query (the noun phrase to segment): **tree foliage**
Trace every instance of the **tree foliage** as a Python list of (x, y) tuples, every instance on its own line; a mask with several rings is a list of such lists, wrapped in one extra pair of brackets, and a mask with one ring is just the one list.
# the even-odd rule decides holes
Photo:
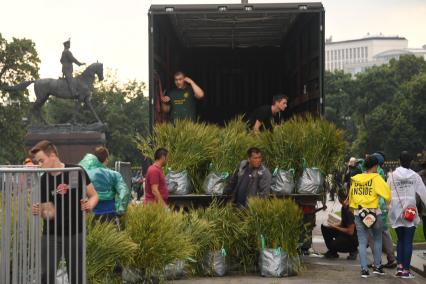
[(338, 127), (346, 130), (348, 140), (351, 144), (353, 153), (362, 156), (367, 153), (383, 149), (389, 158), (396, 159), (402, 150), (407, 150), (413, 153), (420, 152), (425, 144), (426, 130), (424, 123), (426, 116), (426, 63), (424, 59), (410, 55), (406, 55), (397, 60), (393, 59), (386, 65), (372, 67), (352, 78), (340, 71), (332, 73), (327, 72), (325, 78), (326, 104), (326, 117), (335, 123)]
[[(4, 164), (21, 163), (25, 155), (24, 146), (24, 138), (26, 134), (26, 128), (23, 119), (27, 115), (29, 104), (28, 95), (28, 91), (12, 93), (0, 92), (0, 164)], [(26, 80), (34, 80), (39, 78), (38, 72), (40, 63), (34, 42), (28, 39), (23, 39), (13, 38), (9, 42), (0, 34), (0, 87), (16, 84)]]

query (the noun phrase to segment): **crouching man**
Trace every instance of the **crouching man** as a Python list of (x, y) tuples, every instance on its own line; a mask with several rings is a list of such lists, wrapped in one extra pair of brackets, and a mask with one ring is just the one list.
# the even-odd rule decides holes
[(357, 237), (355, 224), (354, 219), (354, 214), (350, 211), (349, 206), (348, 195), (342, 190), (338, 192), (338, 197), (339, 201), (342, 205), (341, 214), (342, 219), (340, 224), (336, 225), (330, 224), (327, 226), (321, 225), (321, 229), (324, 240), (328, 250), (323, 257), (330, 258), (339, 258), (338, 252), (345, 253), (349, 253), (348, 260), (355, 260), (357, 257), (357, 253), (358, 241)]
[(268, 197), (270, 192), (271, 182), (272, 177), (270, 172), (262, 163), (262, 154), (259, 148), (253, 147), (248, 150), (247, 153), (248, 159), (241, 162), (238, 169), (236, 170), (224, 192), (225, 194), (232, 195), (232, 202), (238, 207), (246, 207), (248, 198), (256, 196), (264, 197)]

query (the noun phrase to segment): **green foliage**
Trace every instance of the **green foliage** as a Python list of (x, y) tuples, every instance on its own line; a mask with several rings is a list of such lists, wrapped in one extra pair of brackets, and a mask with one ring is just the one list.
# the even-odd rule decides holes
[(171, 264), (178, 260), (184, 260), (194, 255), (195, 250), (191, 241), (191, 236), (186, 233), (186, 225), (185, 218), (182, 212), (169, 212), (159, 204), (151, 204), (142, 206), (129, 206), (128, 211), (125, 217), (125, 229), (131, 238), (138, 246), (137, 250), (134, 257), (134, 263), (136, 268), (141, 269), (148, 280), (154, 277), (164, 278), (164, 269), (167, 264)]
[(265, 241), (265, 248), (276, 248), (280, 247), (290, 255), (295, 258), (298, 254), (298, 246), (303, 230), (303, 214), (298, 205), (291, 200), (285, 199), (267, 199), (251, 198), (248, 203), (246, 222), (247, 224), (247, 229), (249, 233), (250, 247), (256, 248), (257, 253), (261, 248), (261, 236), (263, 236)]
[[(26, 134), (26, 126), (23, 118), (27, 117), (29, 108), (28, 91), (22, 92), (7, 93), (2, 91), (0, 94), (0, 127), (1, 131), (0, 140), (0, 164), (21, 164), (25, 155), (24, 138)], [(31, 40), (14, 38), (9, 42), (0, 34), (0, 87), (15, 85), (23, 81), (37, 79), (40, 61), (34, 44)]]
[(145, 156), (153, 159), (155, 150), (161, 147), (166, 148), (169, 152), (168, 167), (175, 171), (180, 171), (187, 170), (193, 181), (194, 187), (196, 192), (201, 192), (202, 183), (207, 173), (208, 167), (219, 143), (219, 128), (215, 126), (202, 123), (196, 123), (184, 120), (177, 120), (174, 124), (168, 123), (160, 124), (156, 125), (152, 135), (147, 137), (140, 135), (138, 136), (139, 148)]
[(105, 283), (106, 280), (113, 281), (115, 280), (115, 283), (120, 283), (121, 275), (114, 274), (114, 269), (119, 265), (122, 267), (128, 267), (132, 265), (134, 255), (137, 249), (137, 245), (131, 240), (125, 231), (118, 231), (115, 224), (113, 222), (109, 223), (94, 222), (93, 217), (89, 216), (87, 220), (87, 235), (86, 239), (87, 251), (86, 259), (87, 263), (87, 277), (90, 283), (96, 284)]
[(225, 127), (220, 131), (218, 144), (215, 148), (211, 161), (212, 165), (210, 169), (213, 172), (223, 172), (232, 173), (240, 162), (241, 161), (246, 158), (246, 153), (249, 148), (255, 146), (256, 143), (255, 138), (252, 133), (247, 133), (247, 124), (239, 117), (227, 123)]
[(270, 168), (295, 169), (297, 175), (300, 175), (303, 169), (303, 158), (309, 167), (316, 167), (320, 169), (325, 173), (331, 173), (343, 158), (344, 153), (346, 146), (342, 131), (337, 129), (335, 125), (323, 119), (316, 119), (310, 116), (303, 117), (294, 117), (288, 121), (280, 125), (276, 125), (273, 132), (269, 132), (262, 135), (262, 148), (265, 154), (266, 163)]
[[(144, 96), (145, 84), (135, 81), (130, 81), (125, 84), (121, 84), (115, 79), (113, 75), (108, 75), (104, 81), (98, 83), (95, 87), (92, 94), (92, 103), (97, 113), (102, 121), (107, 124), (106, 137), (107, 143), (107, 147), (112, 155), (116, 160), (129, 161), (135, 164), (141, 164), (143, 157), (137, 149), (135, 137), (137, 133), (145, 136), (148, 132), (148, 99)], [(46, 105), (47, 120), (53, 123), (69, 123), (75, 110), (75, 105), (74, 101), (55, 98), (50, 98)], [(92, 123), (96, 121), (89, 109), (82, 104), (76, 120), (80, 123)]]
[(378, 150), (384, 151), (388, 159), (397, 159), (401, 150), (407, 150), (413, 153), (418, 153), (425, 146), (426, 130), (424, 126), (426, 103), (426, 63), (424, 59), (411, 55), (404, 55), (398, 60), (393, 59), (386, 65), (371, 67), (351, 80), (348, 75), (341, 72), (329, 73), (325, 74), (326, 110), (327, 118), (335, 122), (338, 127), (345, 130), (347, 134), (346, 139), (350, 142), (352, 153), (361, 157), (366, 153), (371, 153)]

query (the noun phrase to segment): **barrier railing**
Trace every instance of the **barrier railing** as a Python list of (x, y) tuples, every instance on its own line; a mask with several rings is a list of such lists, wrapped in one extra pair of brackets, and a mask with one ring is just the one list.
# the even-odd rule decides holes
[(42, 169), (35, 167), (9, 166), (0, 166), (0, 275), (0, 283), (8, 284), (41, 283), (86, 284), (86, 273), (85, 212), (81, 211), (80, 202), (86, 197), (86, 178), (81, 168)]

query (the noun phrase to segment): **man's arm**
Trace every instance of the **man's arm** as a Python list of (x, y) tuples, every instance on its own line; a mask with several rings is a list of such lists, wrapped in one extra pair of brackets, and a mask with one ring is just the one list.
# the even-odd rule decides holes
[(81, 200), (81, 210), (84, 211), (90, 211), (94, 209), (98, 203), (99, 199), (98, 195), (92, 183), (91, 183), (87, 185), (86, 192), (88, 199), (86, 200)]
[(202, 99), (204, 96), (204, 92), (193, 80), (188, 77), (185, 77), (184, 81), (191, 85), (192, 88), (194, 92), (195, 97), (198, 99)]
[(237, 169), (232, 176), (229, 182), (224, 190), (224, 194), (227, 195), (231, 195), (235, 189), (236, 186), (238, 181), (238, 169)]
[(348, 235), (352, 236), (354, 234), (355, 228), (355, 224), (352, 224), (347, 227), (347, 228), (336, 225), (334, 225), (330, 224), (329, 227), (333, 228)]
[(157, 202), (159, 202), (163, 207), (167, 207), (167, 205), (163, 199), (159, 191), (159, 185), (157, 184), (152, 184), (151, 186), (152, 192)]
[(73, 55), (71, 52), (71, 51), (68, 50), (66, 54), (67, 54), (68, 59), (79, 66), (84, 65), (86, 64), (84, 63), (82, 63), (77, 60)]
[(253, 127), (253, 129), (255, 132), (259, 132), (260, 130), (261, 125), (262, 127), (262, 122), (256, 119), (255, 123)]

